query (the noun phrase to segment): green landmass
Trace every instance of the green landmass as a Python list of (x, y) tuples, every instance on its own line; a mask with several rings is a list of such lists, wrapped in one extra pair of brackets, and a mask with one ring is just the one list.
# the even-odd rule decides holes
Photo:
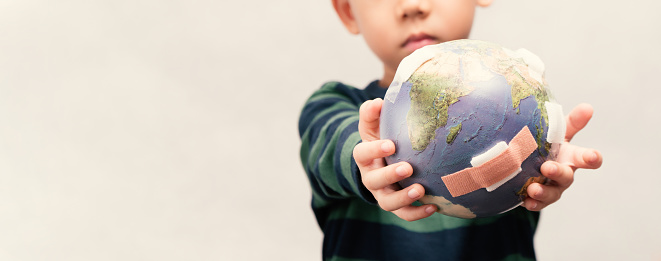
[(415, 73), (408, 79), (412, 84), (410, 93), (411, 103), (411, 107), (407, 115), (407, 121), (409, 132), (409, 137), (412, 143), (413, 149), (420, 151), (424, 150), (435, 137), (435, 130), (446, 125), (448, 118), (448, 107), (458, 101), (460, 97), (469, 93), (469, 89), (464, 86), (460, 78), (453, 76), (437, 75), (421, 73)]
[(533, 87), (530, 83), (526, 82), (522, 75), (515, 71), (511, 71), (506, 77), (511, 86), (512, 104), (513, 108), (517, 108), (520, 104), (521, 100), (534, 94), (538, 88)]
[(527, 81), (525, 79), (522, 75), (514, 70), (510, 70), (506, 78), (511, 86), (512, 105), (517, 111), (518, 114), (520, 110), (519, 107), (521, 100), (530, 96), (534, 96), (537, 104), (537, 108), (541, 113), (540, 121), (536, 123), (536, 131), (535, 135), (538, 146), (538, 149), (542, 150), (545, 146), (543, 138), (544, 132), (542, 127), (543, 125), (548, 125), (548, 114), (544, 105), (545, 101), (549, 101), (549, 95), (545, 88), (540, 83)]
[(446, 139), (446, 143), (449, 144), (453, 143), (453, 142), (456, 138), (462, 127), (462, 123), (457, 124), (459, 125), (450, 128), (450, 131)]

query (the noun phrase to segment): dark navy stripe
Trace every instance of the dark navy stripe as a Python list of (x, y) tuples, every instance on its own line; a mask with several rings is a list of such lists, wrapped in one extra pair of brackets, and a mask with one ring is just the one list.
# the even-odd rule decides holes
[(514, 215), (503, 215), (499, 221), (484, 225), (455, 228), (437, 232), (423, 233), (412, 232), (397, 226), (374, 223), (358, 220), (344, 219), (327, 221), (324, 229), (325, 237), (323, 251), (324, 258), (337, 257), (374, 260), (500, 260), (514, 254), (533, 259), (535, 258), (533, 243), (534, 230), (529, 223)]
[[(337, 113), (345, 111), (351, 111), (351, 108), (339, 109), (333, 113), (328, 113), (319, 118), (315, 124), (311, 126), (310, 125), (314, 119), (319, 113), (323, 112), (333, 105), (339, 102), (345, 102), (347, 101), (337, 98), (331, 98), (334, 102), (327, 102), (330, 100), (323, 99), (325, 100), (316, 101), (307, 105), (303, 110), (303, 116), (299, 121), (299, 132), (302, 137), (308, 128), (314, 128), (309, 130), (313, 134), (317, 134), (319, 130), (318, 128), (323, 126), (326, 121)], [(315, 137), (310, 137), (316, 139), (316, 135)]]

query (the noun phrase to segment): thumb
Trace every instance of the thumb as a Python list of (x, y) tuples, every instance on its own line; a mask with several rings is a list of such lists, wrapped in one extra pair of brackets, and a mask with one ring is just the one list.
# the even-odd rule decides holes
[(374, 141), (380, 139), (380, 130), (379, 126), (380, 114), (383, 103), (383, 99), (378, 98), (374, 100), (369, 100), (363, 103), (360, 108), (359, 114), (359, 120), (358, 129), (362, 140), (366, 142), (367, 141)]

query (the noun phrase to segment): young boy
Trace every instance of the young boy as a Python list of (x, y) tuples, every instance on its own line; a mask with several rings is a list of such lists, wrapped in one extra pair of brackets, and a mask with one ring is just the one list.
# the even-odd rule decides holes
[(529, 186), (527, 191), (530, 197), (525, 200), (523, 206), (494, 217), (475, 219), (461, 219), (433, 213), (437, 210), (435, 205), (421, 205), (415, 202), (425, 194), (424, 188), (418, 183), (402, 189), (397, 182), (411, 175), (412, 171), (410, 164), (403, 162), (387, 166), (382, 158), (395, 152), (393, 141), (379, 139), (379, 118), (382, 100), (400, 62), (403, 58), (422, 46), (468, 37), (472, 24), (475, 8), (489, 6), (492, 0), (332, 0), (335, 10), (348, 31), (353, 34), (362, 34), (369, 47), (383, 63), (384, 73), (381, 79), (372, 82), (363, 90), (336, 82), (327, 83), (309, 99), (303, 109), (299, 123), (299, 131), (302, 139), (301, 158), (313, 191), (312, 206), (318, 222), (324, 233), (323, 256), (324, 260), (485, 260), (534, 259), (533, 238), (541, 209), (558, 200), (564, 190), (572, 184), (574, 171), (579, 168), (595, 169), (601, 165), (602, 157), (598, 151), (575, 146), (567, 142), (587, 124), (592, 115), (592, 108), (588, 105), (580, 105), (567, 116), (567, 134), (558, 161), (542, 164), (542, 173), (552, 181), (548, 185), (534, 184)]

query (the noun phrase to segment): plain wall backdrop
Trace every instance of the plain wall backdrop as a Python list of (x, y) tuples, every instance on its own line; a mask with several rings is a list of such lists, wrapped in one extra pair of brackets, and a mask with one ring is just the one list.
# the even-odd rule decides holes
[[(299, 161), (298, 115), (305, 99), (325, 81), (338, 80), (361, 87), (381, 75), (381, 66), (359, 37), (349, 35), (335, 16), (329, 0), (238, 1), (72, 0), (0, 0), (0, 260), (320, 260), (322, 236), (309, 206), (311, 190)], [(471, 38), (496, 42), (512, 49), (524, 47), (542, 58), (551, 88), (566, 112), (582, 101), (595, 106), (594, 120), (573, 140), (577, 144), (598, 149), (605, 155), (602, 169), (577, 171), (575, 182), (559, 202), (544, 210), (535, 243), (539, 260), (661, 260), (661, 212), (659, 208), (661, 176), (658, 169), (661, 122), (660, 81), (661, 3), (657, 1), (559, 1), (496, 0), (491, 7), (478, 11)]]

